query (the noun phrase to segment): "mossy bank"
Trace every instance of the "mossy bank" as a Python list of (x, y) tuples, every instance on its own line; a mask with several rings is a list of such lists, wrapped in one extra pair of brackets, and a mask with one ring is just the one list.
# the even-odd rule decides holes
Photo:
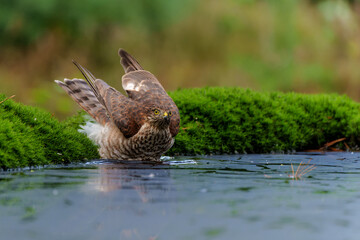
[[(172, 155), (197, 154), (250, 153), (262, 153), (296, 151), (318, 149), (326, 143), (337, 139), (346, 137), (346, 142), (351, 148), (356, 149), (360, 142), (360, 104), (350, 99), (346, 96), (320, 94), (312, 95), (273, 92), (268, 94), (239, 88), (202, 88), (180, 90), (170, 93), (180, 111), (181, 117), (181, 126), (174, 145), (167, 154)], [(49, 113), (34, 107), (27, 106), (17, 103), (12, 100), (8, 100), (0, 103), (0, 168), (12, 168), (50, 164), (68, 163), (85, 159), (98, 158), (97, 148), (87, 137), (77, 131), (80, 124), (84, 122), (84, 114), (77, 115), (61, 123)], [(0, 95), (0, 102), (6, 97)]]
[(291, 93), (281, 93), (277, 92), (265, 93), (237, 88), (203, 88), (199, 89), (186, 89), (169, 93), (180, 109), (181, 119), (181, 129), (169, 154), (207, 154), (212, 153), (216, 154), (229, 153), (262, 153), (295, 151), (318, 149), (328, 142), (345, 137), (347, 138), (346, 143), (355, 150), (360, 143), (360, 104), (347, 97), (334, 94), (320, 94), (314, 95)]
[(23, 105), (15, 102), (11, 99), (4, 101), (5, 96), (0, 94), (0, 169), (14, 168), (52, 164), (68, 163), (85, 159), (85, 158), (92, 159), (98, 157), (97, 148), (87, 137), (77, 131), (76, 126), (70, 123), (74, 122), (72, 119), (67, 122), (60, 122), (47, 112), (37, 108)]

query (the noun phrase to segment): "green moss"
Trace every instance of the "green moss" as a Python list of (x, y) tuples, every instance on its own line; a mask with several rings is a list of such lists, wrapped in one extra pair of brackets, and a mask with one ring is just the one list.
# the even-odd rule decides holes
[(181, 118), (181, 128), (174, 145), (168, 154), (196, 154), (245, 152), (250, 153), (265, 153), (298, 150), (317, 149), (326, 143), (346, 136), (348, 145), (354, 147), (360, 144), (360, 104), (353, 101), (346, 96), (341, 96), (334, 94), (307, 95), (303, 94), (274, 92), (270, 93), (264, 93), (236, 88), (202, 88), (200, 89), (187, 89), (175, 91), (170, 94), (180, 110)]
[(87, 120), (92, 120), (92, 119), (86, 112), (81, 110), (82, 111), (78, 111), (78, 113), (68, 118), (63, 122), (66, 127), (69, 127), (77, 130), (80, 129), (80, 126), (85, 124)]
[[(203, 88), (201, 89), (188, 89), (180, 90), (170, 93), (179, 108), (181, 116), (181, 128), (174, 145), (168, 154), (198, 154), (221, 153), (263, 153), (313, 149), (318, 149), (328, 142), (345, 137), (347, 144), (354, 148), (360, 144), (360, 104), (353, 101), (346, 96), (318, 94), (312, 95), (273, 92), (269, 94), (236, 88)], [(80, 160), (98, 158), (97, 149), (87, 137), (77, 131), (80, 124), (84, 123), (86, 114), (82, 112), (61, 123), (48, 113), (37, 108), (22, 105), (11, 100), (8, 100), (0, 104), (0, 169), (51, 164), (68, 163)], [(0, 95), (1, 102), (5, 97)]]
[[(74, 125), (67, 122), (60, 122), (49, 113), (37, 108), (23, 105), (10, 100), (6, 100), (0, 104), (0, 169), (12, 168), (50, 164), (70, 163), (70, 162), (82, 160), (86, 158), (90, 159), (98, 157), (97, 149), (86, 136), (78, 132)], [(0, 95), (0, 102), (5, 99), (5, 95)]]

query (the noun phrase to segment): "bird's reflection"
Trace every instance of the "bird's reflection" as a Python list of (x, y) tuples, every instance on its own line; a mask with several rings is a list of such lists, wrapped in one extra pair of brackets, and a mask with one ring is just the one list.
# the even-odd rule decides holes
[(95, 178), (92, 178), (88, 181), (91, 187), (91, 191), (95, 190), (100, 192), (107, 193), (118, 191), (133, 190), (137, 193), (137, 195), (141, 202), (145, 203), (151, 200), (155, 200), (166, 196), (166, 194), (159, 194), (159, 192), (164, 193), (168, 192), (171, 187), (170, 180), (170, 174), (169, 165), (160, 162), (158, 163), (151, 162), (125, 161), (109, 161), (109, 160), (98, 165), (98, 173)]
[[(177, 201), (176, 196), (177, 192), (171, 177), (171, 169), (169, 164), (164, 163), (125, 161), (101, 161), (88, 163), (92, 166), (97, 167), (89, 170), (87, 184), (83, 185), (86, 198), (94, 207), (90, 216), (95, 216), (93, 222), (100, 225), (97, 234), (106, 236), (115, 229), (120, 238), (125, 240), (140, 239), (157, 239), (160, 234), (164, 232), (169, 222), (169, 219), (173, 219), (174, 213), (173, 203)], [(108, 239), (105, 237), (98, 239)]]

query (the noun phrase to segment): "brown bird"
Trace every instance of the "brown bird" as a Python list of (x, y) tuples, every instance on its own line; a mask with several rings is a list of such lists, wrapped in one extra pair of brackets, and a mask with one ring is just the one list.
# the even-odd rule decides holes
[(64, 82), (56, 80), (54, 81), (67, 92), (97, 123), (93, 124), (89, 123), (83, 127), (89, 138), (99, 145), (99, 151), (101, 158), (108, 159), (137, 160), (146, 160), (159, 161), (162, 154), (171, 148), (174, 143), (174, 138), (177, 134), (179, 130), (180, 117), (178, 109), (173, 101), (153, 74), (143, 69), (139, 63), (129, 54), (120, 48), (119, 55), (121, 58), (120, 62), (126, 72), (122, 77), (122, 85), (128, 96), (124, 95), (100, 79), (95, 78), (93, 74), (73, 60), (74, 63), (84, 76), (86, 80), (80, 79), (64, 79)]

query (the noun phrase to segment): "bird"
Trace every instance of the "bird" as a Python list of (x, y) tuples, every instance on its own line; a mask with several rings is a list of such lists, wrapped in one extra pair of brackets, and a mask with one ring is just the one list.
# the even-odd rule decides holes
[(174, 102), (154, 75), (148, 71), (144, 70), (137, 60), (124, 50), (119, 48), (120, 62), (125, 72), (122, 78), (122, 87), (126, 92), (127, 96), (109, 85), (104, 81), (95, 77), (91, 72), (73, 60), (73, 62), (82, 74), (85, 79), (74, 78), (72, 79), (65, 78), (64, 81), (55, 80), (56, 84), (60, 86), (73, 100), (93, 118), (96, 122), (87, 124), (83, 127), (89, 138), (99, 146), (99, 154), (102, 159), (135, 160), (144, 161), (160, 161), (161, 156), (173, 146), (175, 138), (179, 131), (180, 115), (178, 108)]

